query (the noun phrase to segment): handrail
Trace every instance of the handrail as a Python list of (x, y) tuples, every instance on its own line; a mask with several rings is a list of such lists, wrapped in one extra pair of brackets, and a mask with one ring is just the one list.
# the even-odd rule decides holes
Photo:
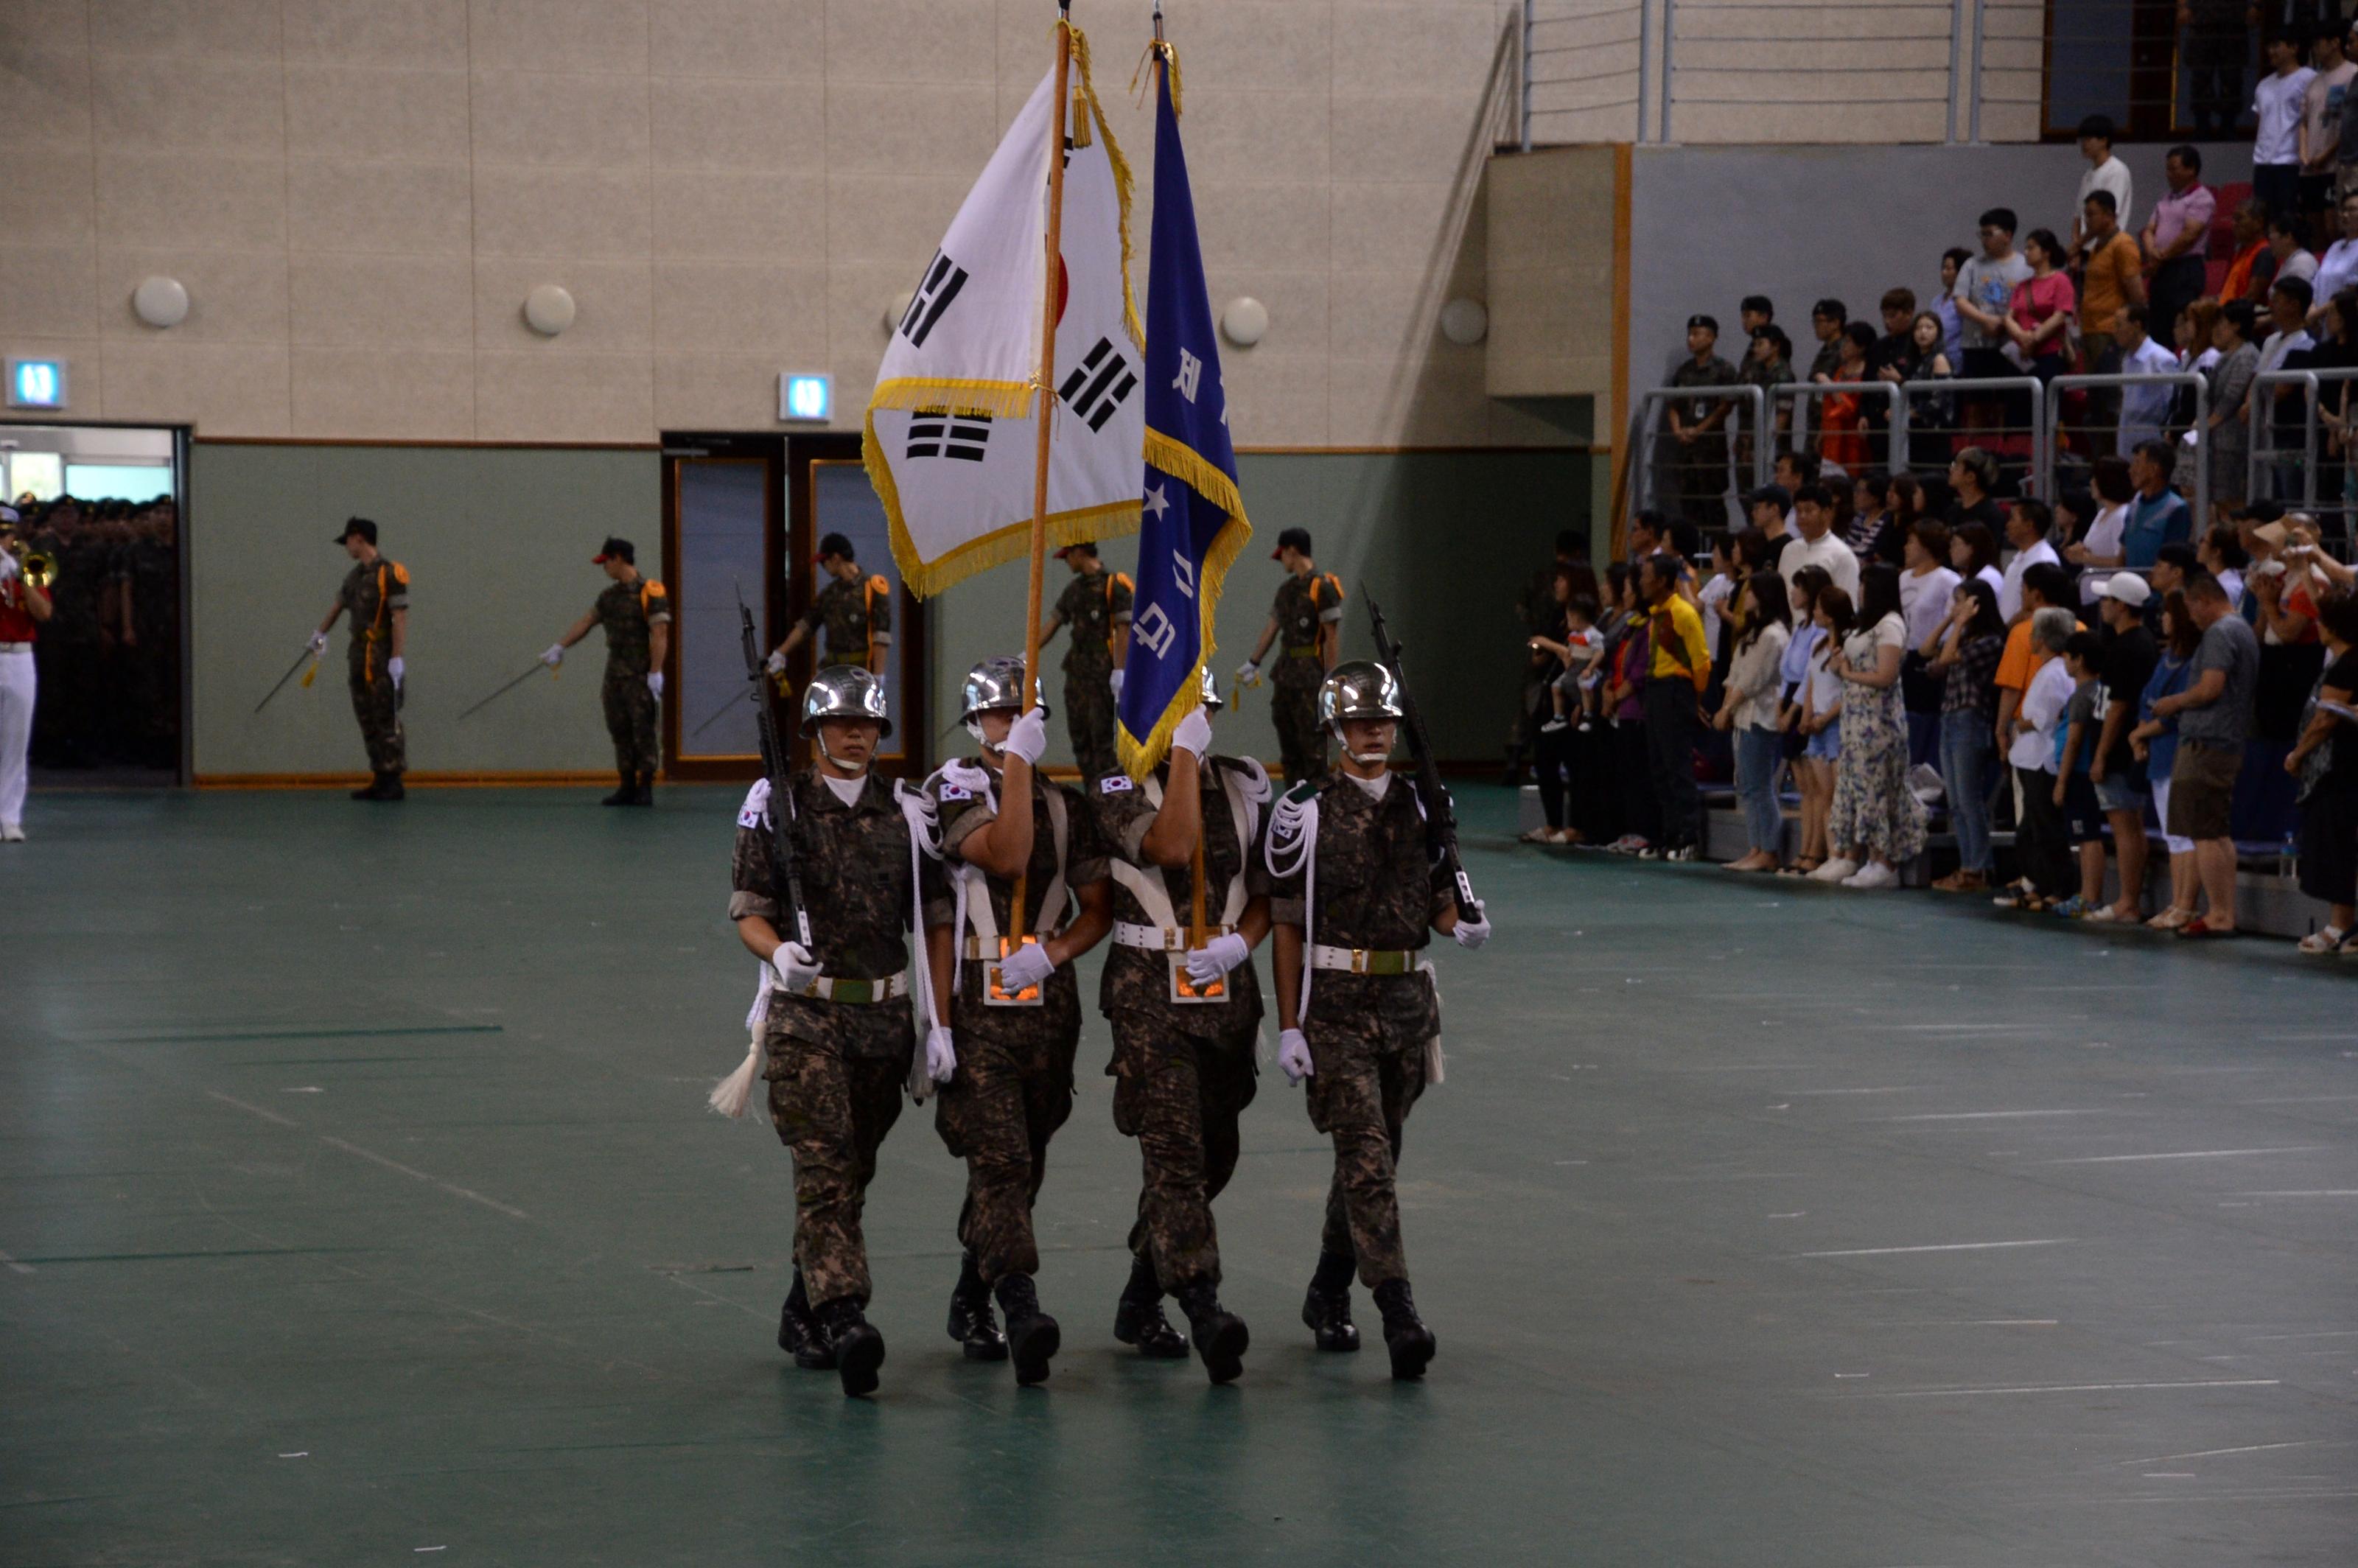
[(1871, 382), (1796, 383), (1781, 384), (1773, 388), (1775, 397), (1791, 399), (1795, 405), (1794, 438), (1797, 449), (1808, 431), (1808, 399), (1840, 393), (1881, 393), (1887, 395), (1892, 409), (1887, 425), (1891, 446), (1887, 467), (1895, 471), (1908, 468), (1908, 432), (1901, 384), (1881, 380)]
[[(1644, 443), (1635, 456), (1638, 477), (1637, 507), (1657, 506), (1652, 470), (1657, 438), (1655, 408), (1674, 399), (1726, 399), (1748, 402), (1752, 412), (1751, 429), (1757, 434), (1766, 429), (1767, 400), (1762, 388), (1749, 384), (1722, 386), (1693, 387), (1659, 386), (1642, 392), (1639, 401), (1639, 426)], [(1772, 443), (1755, 438), (1755, 485), (1767, 483), (1767, 448)]]
[[(2044, 442), (2046, 397), (2045, 385), (2037, 378), (2027, 374), (2019, 376), (1913, 381), (1899, 384), (1903, 411), (1916, 395), (1969, 395), (1976, 392), (2028, 391), (2031, 403), (2030, 432), (2032, 448), (2030, 471), (2035, 481), (2050, 471)], [(1990, 434), (2006, 435), (2011, 432), (2001, 430)]]
[[(2053, 470), (2058, 446), (2057, 434), (2061, 427), (2061, 406), (2062, 393), (2075, 388), (2166, 384), (2190, 385), (2194, 388), (2194, 427), (2201, 429), (2207, 414), (2208, 379), (2199, 372), (2179, 372), (2064, 373), (2053, 377), (2050, 384), (2055, 395), (2045, 410), (2047, 467), (2040, 471), (2040, 491), (2050, 497), (2057, 493)], [(2205, 460), (2197, 461), (2193, 503), (2194, 516), (2199, 520), (2209, 516), (2209, 468), (2206, 450), (2197, 441)]]

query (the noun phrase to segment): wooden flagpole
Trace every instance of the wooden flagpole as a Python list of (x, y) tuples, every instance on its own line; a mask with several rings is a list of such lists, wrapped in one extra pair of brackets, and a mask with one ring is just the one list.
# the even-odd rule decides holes
[[(1065, 166), (1065, 119), (1069, 110), (1069, 73), (1071, 45), (1068, 0), (1060, 0), (1055, 42), (1048, 157), (1048, 183), (1041, 351), (1037, 381), (1034, 504), (1031, 527), (1026, 622), (1024, 629), (1024, 713), (1039, 706), (1039, 658), (1051, 460), (1051, 427), (1055, 395), (1055, 356), (1059, 299), (1062, 292), (1061, 216)], [(1019, 871), (1013, 890), (1008, 931), (1011, 940), (1024, 934), (1029, 875)], [(1013, 803), (1002, 802), (1002, 809), (1014, 809)]]

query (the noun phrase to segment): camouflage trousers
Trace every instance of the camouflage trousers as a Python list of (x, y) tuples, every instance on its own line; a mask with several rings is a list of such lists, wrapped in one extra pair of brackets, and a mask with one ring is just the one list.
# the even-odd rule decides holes
[(617, 770), (623, 774), (655, 773), (661, 764), (657, 739), (658, 702), (643, 676), (610, 669), (604, 679), (601, 695), (605, 720), (615, 749)]
[(1425, 1085), (1423, 1042), (1364, 1013), (1319, 1018), (1314, 1006), (1305, 1031), (1314, 1069), (1304, 1088), (1313, 1126), (1332, 1138), (1336, 1162), (1327, 1202), (1322, 1249), (1332, 1255), (1355, 1257), (1360, 1281), (1371, 1289), (1390, 1279), (1408, 1279), (1394, 1181), (1406, 1118)]
[(382, 661), (372, 665), (354, 665), (349, 670), (349, 685), (354, 713), (362, 732), (372, 770), (377, 773), (401, 773), (406, 768), (406, 739), (399, 714), (398, 695)]
[(773, 1126), (793, 1157), (796, 1212), (793, 1256), (813, 1305), (847, 1297), (864, 1306), (871, 1298), (871, 1281), (861, 1226), (865, 1193), (875, 1173), (877, 1151), (900, 1114), (908, 1066), (905, 1057), (849, 1054), (837, 1045), (784, 1034), (772, 1027), (765, 1034), (769, 1105)]
[(1323, 780), (1327, 771), (1327, 736), (1316, 719), (1316, 694), (1325, 671), (1318, 659), (1282, 654), (1271, 677), (1271, 719), (1277, 733), (1285, 781), (1289, 784)]
[(1077, 1033), (1060, 1030), (1032, 1032), (1018, 1029), (975, 1031), (960, 1028), (957, 1033), (957, 1065), (953, 1078), (940, 1088), (936, 1127), (949, 1152), (968, 1162), (968, 1189), (957, 1224), (958, 1240), (976, 1257), (982, 1280), (993, 1283), (1011, 1272), (1035, 1276), (1041, 1265), (1031, 1215), (1044, 1179), (1049, 1140), (1071, 1115)]
[(1132, 1254), (1152, 1262), (1162, 1289), (1172, 1293), (1198, 1277), (1217, 1285), (1222, 1276), (1211, 1204), (1231, 1179), (1240, 1152), (1239, 1117), (1256, 1093), (1255, 1038), (1251, 1032), (1217, 1040), (1185, 1035), (1154, 1014), (1131, 1012), (1113, 1016), (1114, 1054), (1107, 1072), (1117, 1079), (1112, 1109), (1117, 1130), (1139, 1141), (1143, 1173), (1138, 1215), (1128, 1241)]
[(1111, 773), (1119, 766), (1115, 740), (1117, 708), (1107, 672), (1077, 672), (1068, 669), (1063, 690), (1068, 731), (1076, 760), (1084, 779), (1094, 779)]

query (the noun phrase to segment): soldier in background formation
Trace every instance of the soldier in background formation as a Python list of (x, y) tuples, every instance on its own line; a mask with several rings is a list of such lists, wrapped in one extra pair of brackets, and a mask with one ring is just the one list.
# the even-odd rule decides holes
[[(965, 1255), (949, 1309), (949, 1332), (975, 1359), (1011, 1358), (1019, 1385), (1040, 1383), (1062, 1341), (1059, 1325), (1040, 1305), (1035, 1281), (1041, 1264), (1031, 1216), (1044, 1178), (1048, 1141), (1070, 1115), (1081, 1017), (1075, 961), (1105, 936), (1112, 920), (1107, 866), (1079, 793), (1039, 777), (1034, 769), (1045, 747), (1045, 706), (1025, 712), (1022, 660), (1001, 656), (973, 666), (963, 684), (961, 719), (980, 744), (977, 755), (946, 764), (926, 782), (940, 824), (941, 853), (954, 892), (938, 903), (927, 934), (935, 988), (946, 997), (958, 1055), (941, 1092), (936, 1128), (951, 1153), (968, 1162), (968, 1187), (957, 1230)], [(1007, 1318), (1003, 1335), (992, 1319), (993, 1298)]]
[(1279, 1063), (1293, 1082), (1304, 1083), (1311, 1121), (1334, 1142), (1335, 1166), (1320, 1252), (1303, 1315), (1321, 1350), (1348, 1352), (1359, 1346), (1348, 1293), (1353, 1274), (1374, 1292), (1395, 1379), (1420, 1378), (1438, 1344), (1414, 1307), (1401, 1234), (1395, 1175), (1406, 1119), (1425, 1086), (1441, 1078), (1438, 1002), (1429, 963), (1419, 957), (1433, 929), (1472, 949), (1488, 939), (1488, 922), (1462, 922), (1446, 871), (1428, 844), (1423, 806), (1412, 781), (1388, 769), (1404, 709), (1393, 674), (1376, 662), (1354, 661), (1337, 666), (1317, 691), (1318, 717), (1343, 749), (1341, 771), (1323, 786), (1291, 789), (1272, 816), (1265, 853), (1273, 882), (1274, 981), (1282, 1029)]
[(1283, 649), (1274, 677), (1271, 713), (1279, 739), (1282, 769), (1289, 785), (1323, 781), (1326, 772), (1325, 736), (1315, 713), (1320, 683), (1337, 662), (1344, 595), (1337, 578), (1316, 572), (1309, 531), (1295, 526), (1282, 531), (1274, 555), (1289, 574), (1278, 589), (1270, 620), (1257, 642), (1252, 655), (1236, 673), (1240, 686), (1259, 684), (1260, 665), (1274, 641)]
[[(1118, 771), (1100, 777), (1089, 793), (1098, 833), (1114, 881), (1113, 940), (1101, 981), (1100, 1006), (1113, 1030), (1114, 1124), (1139, 1142), (1143, 1173), (1137, 1221), (1130, 1233), (1132, 1272), (1116, 1313), (1114, 1336), (1152, 1358), (1184, 1358), (1189, 1340), (1168, 1324), (1161, 1303), (1165, 1295), (1179, 1301), (1211, 1381), (1226, 1383), (1240, 1374), (1248, 1325), (1219, 1304), (1220, 1259), (1211, 1205), (1234, 1173), (1240, 1150), (1239, 1117), (1255, 1095), (1261, 997), (1249, 955), (1269, 929), (1268, 878), (1261, 860), (1260, 824), (1271, 786), (1258, 762), (1210, 755), (1210, 716), (1224, 706), (1206, 669), (1200, 707), (1178, 724), (1167, 759), (1142, 785)], [(1204, 846), (1205, 945), (1193, 946), (1194, 854)]]
[(592, 560), (611, 580), (587, 612), (543, 654), (543, 663), (554, 669), (561, 665), (566, 650), (584, 638), (595, 625), (604, 627), (608, 655), (600, 695), (605, 719), (615, 750), (621, 786), (600, 803), (611, 806), (653, 806), (652, 787), (660, 762), (657, 729), (673, 618), (668, 594), (661, 582), (643, 578), (635, 567), (634, 546), (625, 538), (609, 537)]
[(768, 657), (766, 668), (773, 676), (784, 675), (790, 654), (815, 633), (824, 633), (824, 648), (817, 659), (817, 668), (847, 664), (881, 676), (892, 637), (891, 583), (882, 575), (864, 576), (847, 535), (832, 532), (821, 539), (815, 563), (827, 579), (804, 615)]
[(336, 619), (349, 613), (352, 622), (347, 683), (373, 775), (372, 784), (352, 793), (355, 800), (397, 801), (405, 797), (406, 741), (400, 717), (410, 579), (405, 568), (379, 553), (377, 525), (367, 518), (352, 517), (337, 538), (355, 564), (341, 586), (334, 603), (308, 642), (314, 655), (325, 654)]
[(1038, 642), (1044, 650), (1061, 627), (1070, 625), (1073, 636), (1063, 664), (1068, 730), (1078, 769), (1085, 782), (1112, 773), (1119, 766), (1114, 733), (1130, 625), (1134, 584), (1127, 575), (1106, 571), (1094, 543), (1081, 542), (1058, 549), (1056, 557), (1069, 565), (1074, 576), (1040, 628)]
[(34, 651), (43, 697), (31, 747), (31, 762), (45, 768), (75, 769), (126, 765), (146, 769), (175, 769), (179, 762), (179, 611), (177, 504), (169, 496), (146, 502), (64, 498), (47, 503), (20, 499), (19, 553), (42, 555), (54, 564), (53, 614)]

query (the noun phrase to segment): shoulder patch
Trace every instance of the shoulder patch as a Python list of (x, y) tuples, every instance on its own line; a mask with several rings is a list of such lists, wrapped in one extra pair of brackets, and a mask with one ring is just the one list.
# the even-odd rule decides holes
[(772, 784), (766, 777), (756, 781), (748, 793), (738, 815), (737, 820), (739, 827), (758, 830), (765, 826)]
[(1109, 795), (1131, 791), (1135, 787), (1132, 780), (1127, 774), (1116, 773), (1106, 775), (1099, 780), (1098, 788), (1101, 794)]
[(409, 574), (402, 564), (395, 562), (392, 564), (392, 573), (395, 581), (406, 587), (410, 582)]
[(974, 798), (972, 791), (958, 784), (945, 783), (939, 788), (939, 797), (945, 801), (967, 801)]

